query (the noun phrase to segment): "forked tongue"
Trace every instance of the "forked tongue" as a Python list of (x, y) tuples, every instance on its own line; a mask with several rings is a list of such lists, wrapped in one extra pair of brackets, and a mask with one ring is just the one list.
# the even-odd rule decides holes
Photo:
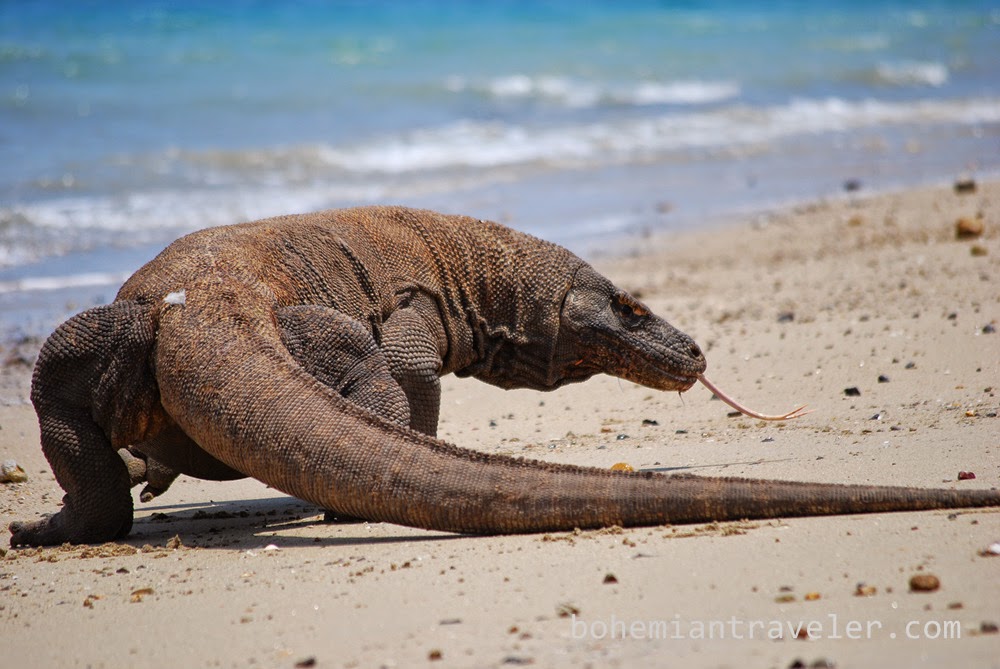
[(806, 410), (806, 405), (803, 405), (793, 410), (781, 415), (764, 414), (745, 407), (722, 391), (703, 375), (703, 374), (699, 374), (697, 378), (704, 385), (721, 400), (731, 407), (743, 414), (760, 420), (769, 421), (778, 421), (787, 420), (799, 417), (811, 412), (811, 410)]

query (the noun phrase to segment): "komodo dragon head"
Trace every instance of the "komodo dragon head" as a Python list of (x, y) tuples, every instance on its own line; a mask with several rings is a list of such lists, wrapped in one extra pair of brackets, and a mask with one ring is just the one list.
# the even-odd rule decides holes
[(654, 389), (686, 391), (694, 384), (706, 367), (704, 355), (693, 339), (650, 311), (646, 306), (599, 274), (589, 266), (584, 265), (577, 271), (563, 302), (560, 315), (560, 328), (553, 365), (553, 370), (562, 383), (585, 379), (599, 373), (610, 374)]

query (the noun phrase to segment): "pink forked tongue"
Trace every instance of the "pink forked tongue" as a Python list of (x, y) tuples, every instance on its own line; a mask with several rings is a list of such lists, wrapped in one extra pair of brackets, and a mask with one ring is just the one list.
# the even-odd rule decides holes
[(744, 415), (766, 421), (778, 421), (787, 420), (799, 417), (811, 412), (811, 410), (806, 410), (806, 405), (803, 405), (791, 411), (781, 415), (762, 414), (745, 407), (724, 393), (703, 375), (699, 374), (697, 378), (704, 385), (721, 400)]

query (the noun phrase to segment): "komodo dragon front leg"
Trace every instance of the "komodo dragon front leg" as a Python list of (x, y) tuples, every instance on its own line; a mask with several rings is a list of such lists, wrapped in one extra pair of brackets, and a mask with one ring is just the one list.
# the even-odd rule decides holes
[(401, 294), (396, 308), (383, 324), (381, 330), (381, 349), (385, 357), (390, 372), (405, 394), (410, 413), (409, 427), (430, 436), (436, 436), (439, 421), (441, 392), (440, 373), (448, 345), (436, 300), (427, 294), (414, 289)]
[[(276, 314), (281, 330), (282, 341), (294, 359), (312, 376), (355, 404), (400, 425), (410, 425), (410, 411), (406, 395), (391, 373), (386, 359), (371, 335), (362, 324), (335, 310), (313, 304), (280, 308)], [(132, 486), (147, 483), (140, 495), (140, 501), (147, 502), (164, 493), (181, 472), (205, 480), (233, 480), (246, 476), (210, 456), (176, 426), (172, 425), (144, 443), (120, 449), (119, 454), (127, 465)], [(391, 331), (396, 331), (403, 321), (395, 321)]]

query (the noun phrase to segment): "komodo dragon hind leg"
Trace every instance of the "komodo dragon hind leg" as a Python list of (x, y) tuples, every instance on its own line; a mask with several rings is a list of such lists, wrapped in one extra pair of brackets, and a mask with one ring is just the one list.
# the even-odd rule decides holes
[(355, 404), (390, 421), (404, 426), (410, 423), (410, 408), (403, 390), (390, 373), (386, 359), (368, 330), (359, 322), (336, 310), (320, 306), (302, 305), (281, 308), (277, 313), (283, 343), (296, 361), (311, 375)]
[[(398, 424), (406, 426), (410, 424), (410, 409), (406, 395), (391, 373), (385, 357), (368, 330), (358, 322), (335, 310), (318, 306), (306, 305), (282, 308), (277, 312), (283, 342), (295, 360), (314, 377), (357, 405)], [(365, 520), (327, 509), (323, 521), (343, 523), (360, 522)]]
[(123, 301), (85, 311), (60, 326), (43, 345), (34, 371), (31, 398), (38, 415), (42, 449), (65, 493), (62, 509), (52, 516), (31, 522), (13, 522), (10, 526), (12, 545), (43, 545), (105, 541), (126, 536), (131, 529), (133, 510), (128, 469), (113, 447), (139, 440), (149, 431), (158, 428), (158, 394), (149, 361), (155, 334), (155, 322), (149, 309), (135, 302)]
[[(356, 404), (389, 420), (405, 425), (409, 424), (409, 411), (405, 395), (390, 373), (385, 360), (368, 331), (358, 322), (335, 310), (318, 306), (306, 305), (281, 308), (277, 313), (283, 342), (294, 359), (315, 378)], [(164, 493), (180, 473), (208, 480), (232, 480), (245, 476), (209, 455), (174, 424), (147, 442), (121, 449), (119, 454), (127, 466), (132, 486), (147, 483), (140, 495), (140, 501), (147, 502)]]

